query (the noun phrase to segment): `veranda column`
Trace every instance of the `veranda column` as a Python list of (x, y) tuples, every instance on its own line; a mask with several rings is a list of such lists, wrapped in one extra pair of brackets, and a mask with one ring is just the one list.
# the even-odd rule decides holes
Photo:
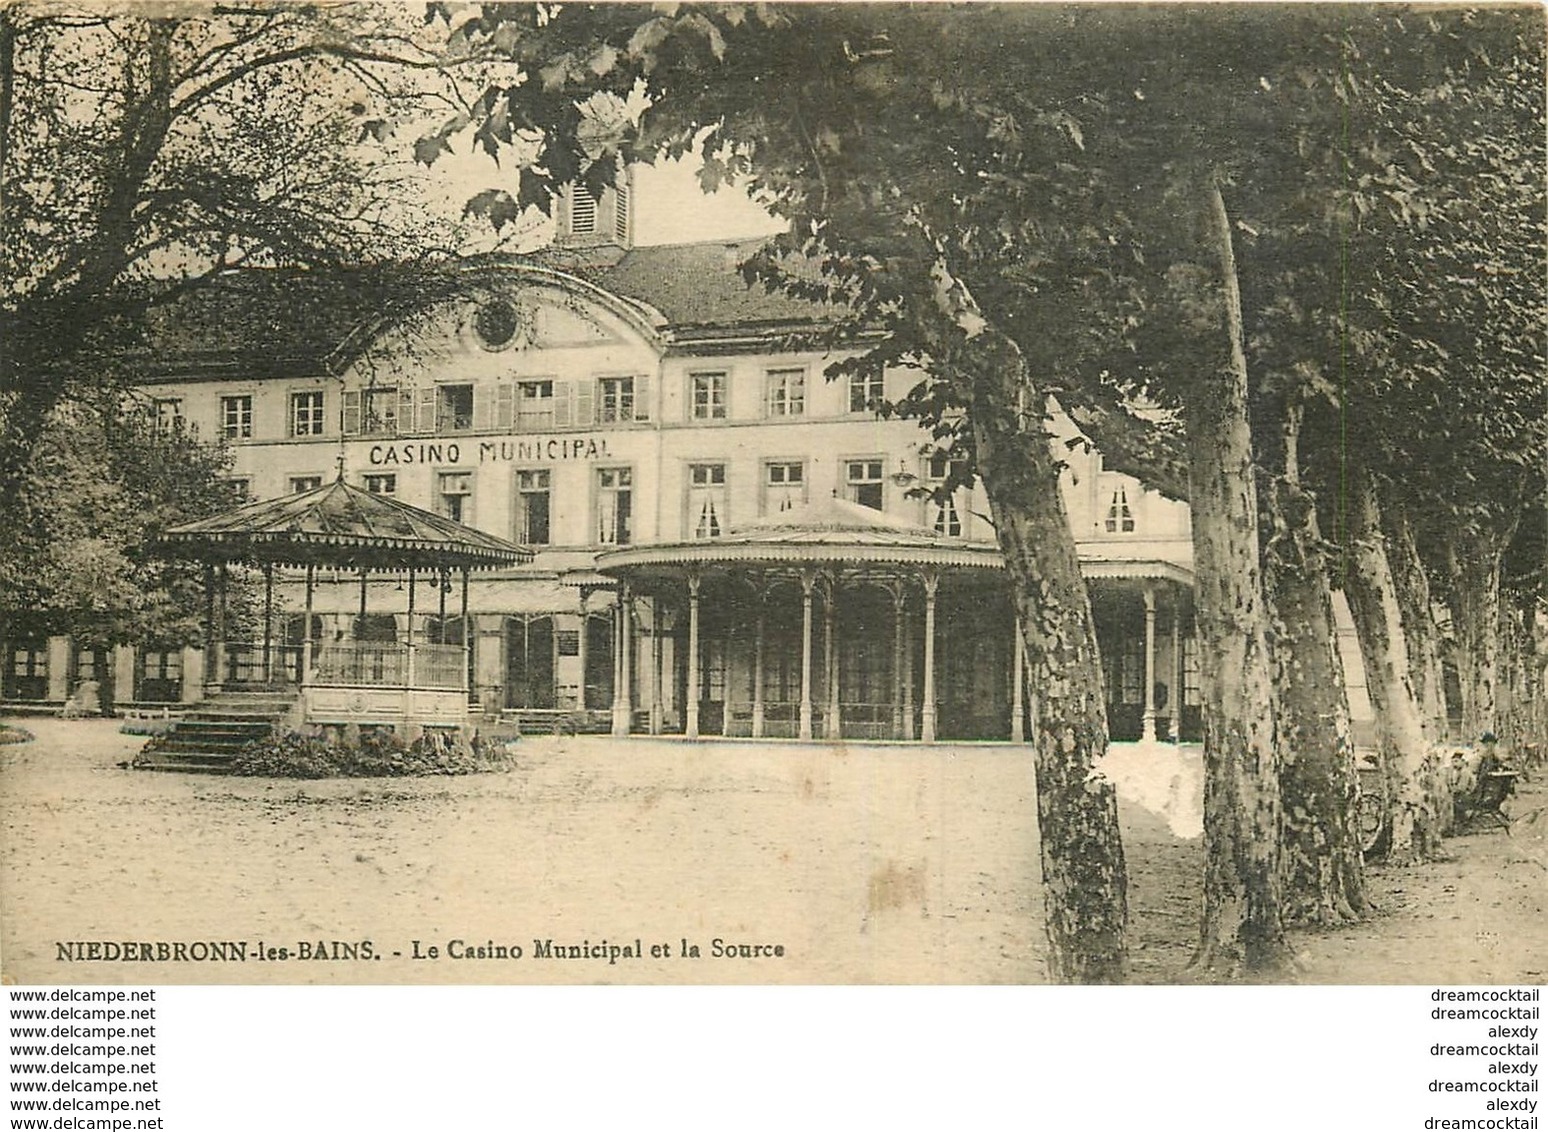
[(937, 731), (937, 714), (935, 672), (935, 645), (936, 601), (939, 582), (939, 576), (931, 571), (922, 575), (926, 599), (925, 612), (923, 693), (921, 739), (925, 743), (935, 743)]
[(810, 571), (802, 571), (801, 578), (803, 609), (802, 622), (801, 667), (801, 684), (798, 738), (804, 741), (810, 741), (812, 737), (811, 647), (812, 643), (812, 595), (815, 575)]
[(904, 650), (902, 680), (903, 698), (903, 731), (901, 737), (912, 742), (916, 737), (914, 715), (914, 639), (909, 624), (910, 619), (907, 603), (907, 592), (906, 583), (900, 582), (903, 600), (902, 611), (904, 626)]
[(314, 651), (313, 633), (312, 629), (314, 601), (315, 565), (309, 564), (306, 569), (305, 586), (304, 619), (301, 665), (298, 682), (299, 687), (305, 688), (310, 682)]
[(361, 632), (363, 631), (367, 608), (367, 586), (368, 572), (366, 568), (362, 568), (360, 574), (360, 594), (358, 618), (351, 636), (353, 640), (359, 641)]
[[(469, 603), (470, 568), (464, 564), (461, 571), (461, 587), (460, 618), (463, 654), (462, 673), (463, 691), (465, 695), (471, 691), (472, 679), (471, 669), (472, 665), (472, 631), (468, 613)], [(444, 642), (444, 616), (442, 622), (442, 642)]]
[(623, 602), (621, 591), (615, 595), (615, 603), (610, 618), (613, 647), (611, 661), (612, 697), (611, 708), (615, 720), (620, 710), (622, 691), (621, 669), (622, 615)]
[(265, 686), (272, 685), (272, 624), (273, 602), (273, 563), (265, 563), (264, 568), (265, 591), (262, 662)]
[(1013, 743), (1023, 743), (1025, 739), (1023, 712), (1025, 674), (1025, 646), (1020, 626), (1013, 615), (1013, 684), (1012, 695), (1011, 738)]
[(826, 739), (835, 740), (841, 738), (840, 697), (836, 644), (834, 636), (835, 605), (838, 589), (838, 579), (836, 575), (828, 577), (825, 589), (824, 618), (825, 642), (825, 679), (827, 694), (827, 705), (825, 710), (824, 733)]
[(757, 589), (757, 611), (755, 631), (751, 736), (755, 738), (763, 738), (765, 724), (765, 669), (766, 601), (767, 589), (760, 579)]
[[(213, 564), (205, 564), (204, 569), (204, 580), (206, 596), (205, 670), (204, 674), (205, 696), (210, 695), (220, 685), (220, 641), (216, 618), (216, 572)], [(130, 694), (119, 697), (126, 700), (136, 698), (132, 690)], [(133, 688), (132, 682), (127, 686)]]
[(1180, 719), (1183, 703), (1183, 692), (1181, 680), (1181, 660), (1182, 648), (1181, 625), (1181, 592), (1176, 595), (1173, 607), (1172, 632), (1171, 680), (1169, 690), (1169, 699), (1168, 740), (1175, 743), (1180, 738)]
[(1156, 738), (1154, 686), (1155, 668), (1155, 628), (1156, 612), (1154, 588), (1147, 585), (1144, 592), (1145, 625), (1143, 707), (1141, 741), (1154, 742)]
[[(405, 640), (406, 659), (405, 674), (405, 685), (410, 688), (415, 687), (415, 651), (414, 620), (415, 616), (417, 571), (412, 565), (408, 572), (408, 591)], [(441, 600), (444, 609), (444, 597), (445, 581), (444, 576), (436, 574), (440, 582)], [(445, 620), (443, 615), (440, 620), (440, 635), (444, 643)]]
[(651, 657), (652, 669), (651, 676), (652, 686), (649, 729), (651, 735), (660, 735), (664, 727), (663, 668), (663, 656), (662, 639), (663, 617), (661, 598), (657, 595), (651, 598)]
[(699, 739), (701, 685), (699, 635), (700, 581), (698, 574), (690, 573), (687, 579), (689, 599), (688, 686), (687, 692), (685, 736), (690, 739)]
[(903, 673), (905, 625), (904, 589), (901, 582), (894, 582), (889, 587), (893, 600), (894, 622), (893, 661), (892, 669), (893, 701), (892, 733), (895, 739), (904, 739), (904, 677)]
[(628, 584), (623, 582), (620, 589), (619, 638), (619, 681), (614, 703), (612, 727), (613, 735), (622, 737), (631, 734), (633, 709), (632, 692), (631, 638), (632, 634), (632, 598)]
[(217, 642), (217, 666), (215, 670), (215, 682), (217, 686), (223, 686), (226, 680), (227, 660), (226, 641), (229, 623), (229, 574), (227, 564), (222, 562), (218, 572), (218, 587), (219, 591), (218, 610), (219, 636)]
[(586, 608), (589, 594), (584, 587), (579, 590), (579, 620), (580, 630), (577, 645), (577, 654), (580, 673), (578, 684), (577, 710), (583, 712), (588, 708), (586, 693), (587, 689), (588, 634), (589, 624)]

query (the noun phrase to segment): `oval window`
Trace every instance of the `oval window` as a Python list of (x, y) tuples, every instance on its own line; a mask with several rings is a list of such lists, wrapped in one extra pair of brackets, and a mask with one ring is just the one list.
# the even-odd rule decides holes
[(518, 312), (512, 304), (502, 299), (484, 304), (479, 310), (475, 319), (475, 329), (486, 346), (493, 348), (505, 347), (514, 339), (520, 323)]

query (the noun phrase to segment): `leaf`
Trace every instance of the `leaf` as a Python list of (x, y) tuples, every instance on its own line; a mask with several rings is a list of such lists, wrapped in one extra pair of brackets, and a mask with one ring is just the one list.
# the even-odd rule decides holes
[(381, 119), (372, 119), (362, 123), (361, 130), (358, 140), (363, 142), (369, 137), (380, 143), (386, 143), (393, 134), (393, 127), (388, 121)]
[(523, 210), (516, 200), (505, 190), (495, 189), (488, 189), (477, 194), (469, 200), (464, 209), (464, 215), (484, 216), (498, 233), (506, 224), (518, 221)]
[(433, 134), (421, 138), (416, 141), (414, 147), (415, 161), (430, 167), (444, 153), (452, 153), (452, 148), (446, 136), (439, 134)]

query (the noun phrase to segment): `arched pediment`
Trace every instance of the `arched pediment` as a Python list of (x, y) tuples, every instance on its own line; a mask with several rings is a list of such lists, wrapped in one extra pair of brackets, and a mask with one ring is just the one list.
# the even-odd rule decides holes
[(574, 359), (590, 355), (598, 366), (624, 366), (661, 353), (665, 318), (642, 302), (617, 296), (571, 274), (526, 264), (472, 267), (429, 279), (353, 331), (330, 357), (332, 370), (346, 376), (351, 370), (376, 378), (406, 371), (422, 376), (427, 368), (450, 368), (476, 378), (541, 370), (555, 354)]

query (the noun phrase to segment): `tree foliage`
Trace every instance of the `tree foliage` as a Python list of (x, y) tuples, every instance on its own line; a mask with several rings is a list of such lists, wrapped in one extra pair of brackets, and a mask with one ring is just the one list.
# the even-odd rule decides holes
[(100, 647), (127, 643), (190, 644), (200, 641), (204, 602), (199, 566), (167, 560), (156, 552), (155, 540), (167, 527), (228, 508), (240, 501), (233, 485), (220, 477), (229, 464), (229, 454), (222, 446), (201, 443), (182, 429), (158, 430), (142, 405), (121, 406), (116, 398), (101, 398), (95, 405), (73, 404), (55, 413), (36, 447), (31, 472), (22, 485), (8, 526), (9, 541), (0, 558), (0, 638), (69, 634), (82, 644)]
[(7, 348), (0, 354), (0, 499), (9, 504), (25, 475), (28, 458), (55, 406), (119, 379), (100, 359), (134, 336), (135, 314), (237, 265), (359, 264), (406, 258), (445, 246), (450, 234), (427, 225), (424, 211), (411, 208), (412, 185), (384, 145), (391, 122), (427, 97), (417, 75), (435, 75), (440, 56), (416, 45), (395, 22), (402, 14), (356, 6), (250, 6), (213, 11), (73, 8), (17, 2), (0, 7), (0, 327)]

